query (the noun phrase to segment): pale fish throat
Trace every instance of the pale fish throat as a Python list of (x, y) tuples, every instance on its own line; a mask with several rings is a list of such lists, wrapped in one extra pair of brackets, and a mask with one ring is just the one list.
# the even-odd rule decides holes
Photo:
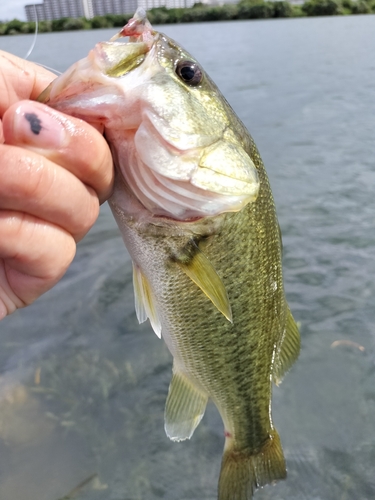
[(259, 181), (256, 168), (251, 159), (241, 147), (221, 140), (208, 147), (180, 151), (165, 140), (146, 120), (126, 142), (126, 154), (117, 154), (117, 163), (125, 182), (135, 197), (152, 215), (167, 217), (181, 221), (218, 215), (222, 213), (239, 211), (250, 202), (255, 201), (259, 190)]
[(123, 173), (125, 182), (142, 205), (155, 216), (162, 216), (182, 221), (217, 215), (224, 212), (240, 211), (250, 200), (247, 196), (229, 196), (202, 189), (192, 184), (188, 181), (180, 181), (166, 177), (150, 168), (133, 154), (129, 159), (128, 167)]

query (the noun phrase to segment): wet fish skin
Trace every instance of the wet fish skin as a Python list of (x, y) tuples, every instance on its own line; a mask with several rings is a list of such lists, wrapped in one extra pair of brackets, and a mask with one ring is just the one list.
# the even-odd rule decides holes
[[(256, 488), (286, 476), (286, 468), (280, 441), (271, 419), (272, 381), (278, 383), (297, 357), (299, 350), (299, 334), (285, 299), (282, 277), (280, 235), (273, 198), (266, 173), (256, 146), (245, 128), (211, 80), (205, 74), (201, 85), (193, 88), (181, 83), (175, 73), (176, 62), (183, 60), (196, 61), (172, 40), (151, 30), (144, 18), (140, 20), (135, 16), (137, 32), (126, 47), (119, 48), (126, 56), (118, 56), (110, 45), (111, 61), (101, 65), (107, 49), (101, 44), (96, 54), (71, 70), (45, 93), (42, 99), (54, 107), (90, 121), (102, 121), (117, 167), (115, 187), (110, 204), (133, 262), (137, 317), (143, 322), (148, 316), (156, 333), (163, 336), (173, 356), (173, 374), (165, 410), (166, 434), (175, 442), (190, 438), (203, 416), (208, 399), (212, 398), (224, 422), (225, 444), (219, 483), (219, 500), (250, 500)], [(136, 161), (145, 151), (137, 148), (136, 135), (144, 125), (139, 144), (148, 138), (150, 151), (146, 159), (152, 166), (152, 172), (144, 169), (144, 175), (152, 176), (161, 167), (152, 163), (154, 158), (159, 158), (168, 183), (192, 193), (191, 201), (185, 195), (170, 203), (156, 184), (152, 202), (125, 171), (136, 164), (141, 171), (146, 166)], [(197, 188), (191, 173), (192, 165), (207, 157), (208, 174)], [(168, 158), (163, 160), (161, 147), (166, 148), (179, 165), (175, 173)], [(203, 191), (212, 203), (203, 208), (197, 206)], [(83, 82), (80, 97), (74, 96), (81, 77)], [(82, 71), (91, 74), (90, 85), (85, 84)], [(223, 171), (227, 175), (229, 187), (221, 184)], [(211, 159), (223, 158), (219, 165), (209, 163)]]

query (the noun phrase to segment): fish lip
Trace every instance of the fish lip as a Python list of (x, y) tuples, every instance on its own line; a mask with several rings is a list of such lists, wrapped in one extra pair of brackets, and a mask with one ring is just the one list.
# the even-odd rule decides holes
[(148, 20), (146, 10), (142, 7), (138, 7), (134, 15), (118, 33), (111, 38), (111, 41), (113, 41), (123, 37), (129, 37), (130, 41), (136, 40), (140, 38), (144, 41), (151, 43), (152, 38), (157, 32), (153, 29), (151, 24)]

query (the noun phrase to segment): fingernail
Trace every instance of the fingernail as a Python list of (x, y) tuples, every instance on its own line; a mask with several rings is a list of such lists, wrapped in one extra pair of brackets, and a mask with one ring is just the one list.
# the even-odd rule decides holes
[(63, 145), (66, 134), (64, 125), (55, 112), (51, 109), (47, 109), (43, 106), (35, 103), (22, 103), (16, 110), (14, 124), (14, 129), (15, 139), (21, 143), (27, 144), (36, 147), (46, 149), (57, 149)]

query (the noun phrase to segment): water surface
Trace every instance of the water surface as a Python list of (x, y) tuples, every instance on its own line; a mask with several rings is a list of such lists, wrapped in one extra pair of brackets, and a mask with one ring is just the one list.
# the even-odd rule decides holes
[[(298, 362), (274, 393), (273, 416), (281, 437), (288, 465), (288, 479), (256, 493), (258, 500), (369, 500), (375, 498), (375, 307), (375, 194), (375, 107), (374, 100), (375, 64), (375, 15), (346, 17), (180, 25), (159, 27), (196, 55), (254, 136), (270, 176), (283, 235), (285, 288), (294, 317), (301, 323), (302, 349)], [(215, 500), (224, 437), (221, 421), (214, 407), (210, 407), (190, 442), (170, 443), (163, 431), (163, 412), (171, 371), (171, 358), (163, 342), (158, 340), (147, 323), (139, 327), (134, 312), (130, 261), (108, 208), (104, 206), (97, 224), (79, 246), (76, 259), (60, 284), (30, 307), (11, 316), (0, 324), (0, 498), (6, 500), (58, 500), (87, 478), (97, 474), (74, 497), (83, 500)], [(32, 59), (62, 71), (74, 61), (85, 56), (96, 41), (110, 39), (114, 30), (40, 34)], [(29, 48), (32, 36), (0, 37), (0, 48), (23, 56)]]

